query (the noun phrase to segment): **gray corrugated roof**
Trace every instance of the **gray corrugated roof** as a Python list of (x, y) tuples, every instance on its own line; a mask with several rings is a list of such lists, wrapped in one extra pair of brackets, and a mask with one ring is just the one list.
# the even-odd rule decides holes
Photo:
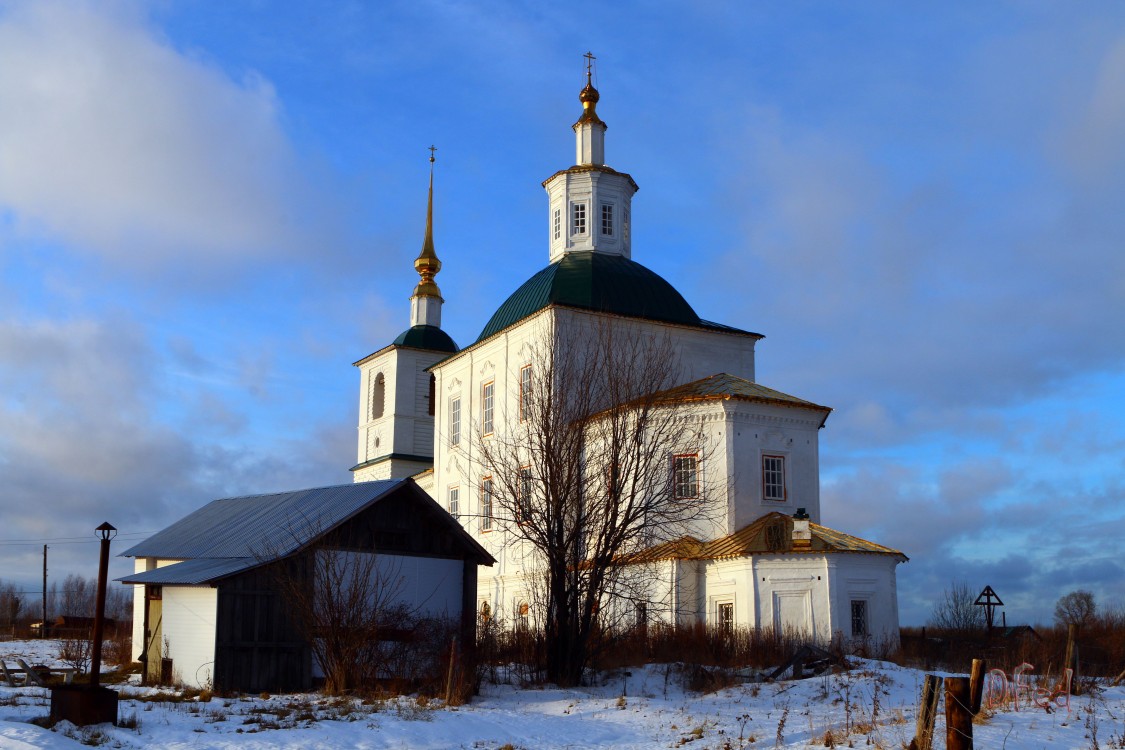
[(197, 585), (253, 567), (259, 563), (259, 559), (252, 557), (242, 557), (238, 558), (205, 558), (185, 561), (120, 578), (115, 580), (130, 584), (185, 585)]
[(123, 557), (157, 557), (165, 559), (223, 558), (252, 558), (265, 554), (278, 557), (290, 554), (317, 534), (326, 532), (406, 480), (399, 479), (366, 482), (287, 492), (221, 499), (212, 502), (122, 553)]

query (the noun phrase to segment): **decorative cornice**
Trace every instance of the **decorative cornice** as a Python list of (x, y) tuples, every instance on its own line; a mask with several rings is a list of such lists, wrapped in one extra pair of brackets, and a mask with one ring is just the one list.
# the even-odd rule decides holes
[(389, 453), (358, 464), (350, 468), (349, 471), (353, 472), (392, 460), (401, 460), (433, 465), (433, 457), (399, 453)]

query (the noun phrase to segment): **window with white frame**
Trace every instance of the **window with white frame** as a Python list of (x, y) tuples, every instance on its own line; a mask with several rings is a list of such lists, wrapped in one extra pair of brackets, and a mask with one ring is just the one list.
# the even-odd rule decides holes
[(519, 477), (518, 488), (519, 494), (517, 502), (517, 523), (523, 523), (529, 521), (531, 517), (532, 472), (529, 466), (519, 468)]
[(490, 381), (482, 385), (481, 421), (482, 427), (482, 431), (484, 435), (491, 435), (494, 430), (494, 381)]
[(698, 496), (698, 454), (681, 454), (673, 457), (673, 481), (674, 497), (678, 499), (694, 498)]
[(719, 629), (725, 633), (732, 633), (735, 621), (734, 614), (734, 606), (733, 602), (721, 602), (717, 604), (717, 624)]
[(553, 216), (553, 236), (554, 240), (559, 240), (561, 237), (561, 209), (555, 208)]
[(851, 600), (850, 604), (851, 612), (851, 631), (853, 637), (865, 637), (869, 634), (868, 621), (867, 601), (861, 599), (857, 600)]
[(459, 396), (452, 399), (450, 403), (450, 414), (449, 441), (451, 446), (455, 446), (459, 445), (461, 438), (461, 400)]
[(576, 235), (585, 234), (587, 225), (586, 204), (582, 203), (576, 203), (572, 205), (572, 217), (571, 234)]
[(612, 236), (614, 232), (613, 219), (613, 204), (601, 204), (601, 234), (605, 236)]
[(489, 531), (492, 529), (493, 515), (493, 481), (491, 477), (486, 477), (481, 480), (480, 495), (480, 505), (481, 527), (482, 531)]
[(530, 364), (522, 367), (520, 371), (519, 392), (519, 418), (521, 422), (525, 421), (529, 418), (531, 409), (532, 385), (532, 368)]
[(530, 623), (530, 609), (529, 604), (525, 601), (521, 601), (517, 606), (517, 616), (516, 625), (518, 630), (525, 632), (529, 629)]
[(763, 500), (784, 502), (786, 499), (785, 473), (785, 456), (763, 455), (762, 464)]
[(448, 494), (448, 512), (455, 517), (459, 517), (459, 486), (449, 487)]

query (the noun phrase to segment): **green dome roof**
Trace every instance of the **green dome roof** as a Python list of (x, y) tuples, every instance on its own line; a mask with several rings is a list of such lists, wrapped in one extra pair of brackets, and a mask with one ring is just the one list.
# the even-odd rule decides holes
[(455, 353), (459, 351), (458, 347), (448, 334), (438, 327), (427, 325), (416, 325), (406, 330), (393, 341), (395, 345), (442, 352)]
[(570, 253), (535, 274), (504, 302), (485, 326), (477, 341), (482, 341), (553, 303), (601, 312), (695, 326), (707, 326), (678, 292), (663, 278), (640, 264), (621, 256), (595, 252)]

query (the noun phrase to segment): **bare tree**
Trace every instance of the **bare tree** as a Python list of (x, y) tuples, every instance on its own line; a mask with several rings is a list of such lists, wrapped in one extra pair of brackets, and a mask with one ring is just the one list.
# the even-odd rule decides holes
[(335, 695), (371, 684), (378, 677), (402, 677), (394, 666), (403, 664), (404, 641), (400, 637), (414, 630), (420, 622), (416, 608), (403, 603), (403, 579), (395, 565), (374, 552), (346, 549), (329, 539), (290, 559), (273, 562), (279, 592), (286, 600), (287, 610), (324, 672), (326, 692)]
[(60, 593), (61, 597), (59, 604), (60, 614), (68, 616), (93, 618), (94, 614), (97, 583), (94, 578), (88, 578), (75, 574), (70, 574), (64, 579)]
[(1093, 621), (1097, 609), (1094, 595), (1089, 591), (1080, 589), (1071, 592), (1063, 596), (1057, 601), (1054, 612), (1054, 617), (1057, 623), (1064, 626), (1069, 625), (1087, 626)]
[[(614, 598), (631, 596), (635, 563), (644, 549), (683, 535), (694, 523), (706, 521), (706, 494), (701, 483), (702, 436), (699, 420), (674, 407), (660, 394), (676, 384), (679, 367), (669, 338), (625, 323), (594, 322), (576, 313), (558, 322), (531, 357), (530, 367), (519, 371), (520, 393), (517, 408), (508, 411), (491, 435), (476, 435), (483, 476), (491, 476), (481, 494), (491, 507), (481, 512), (530, 550), (523, 567), (529, 579), (542, 582), (547, 678), (568, 686), (580, 682), (605, 614), (624, 610)], [(677, 465), (676, 452), (688, 454)]]
[(25, 601), (14, 583), (8, 583), (0, 583), (0, 619), (9, 630), (13, 628), (18, 620)]
[(982, 630), (985, 625), (984, 607), (974, 604), (977, 596), (967, 581), (953, 581), (934, 605), (928, 624), (932, 627), (945, 631), (965, 633)]

